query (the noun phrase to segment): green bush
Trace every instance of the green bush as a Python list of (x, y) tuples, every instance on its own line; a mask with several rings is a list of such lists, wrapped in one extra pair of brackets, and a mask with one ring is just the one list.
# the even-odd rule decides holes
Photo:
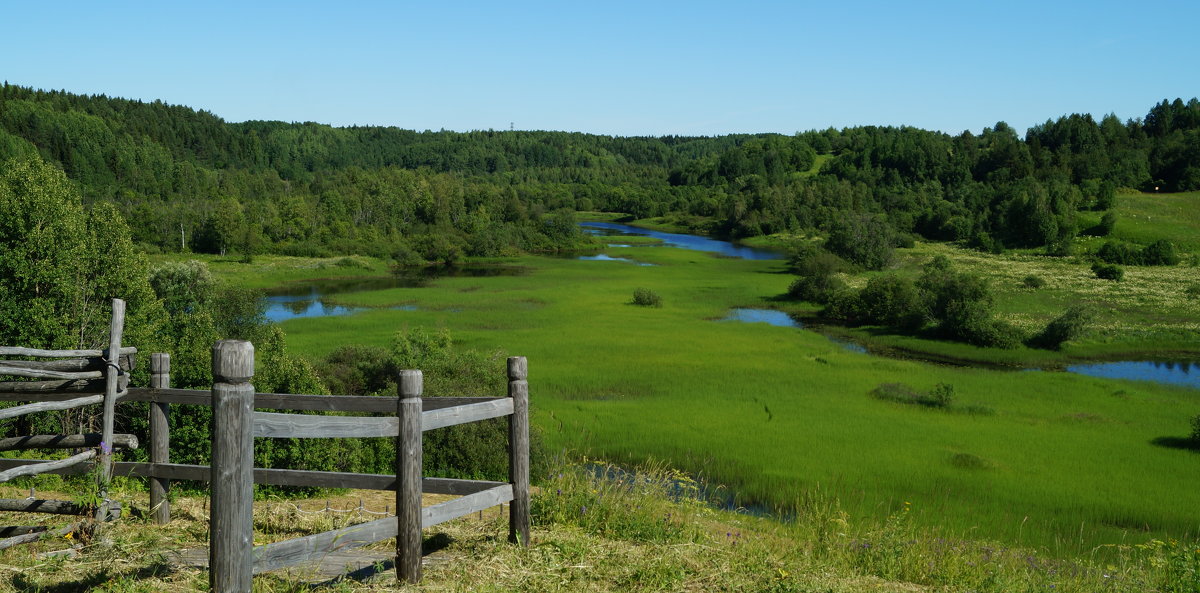
[(919, 292), (911, 280), (890, 273), (871, 278), (866, 286), (859, 294), (864, 321), (868, 323), (883, 325), (909, 330), (919, 329), (925, 321)]
[(1200, 444), (1200, 414), (1191, 419), (1191, 423), (1192, 429), (1191, 434), (1191, 438), (1195, 443)]
[(868, 214), (848, 214), (836, 220), (824, 245), (827, 250), (853, 263), (870, 270), (879, 270), (889, 266), (894, 257), (895, 231), (882, 217)]
[(634, 290), (631, 304), (649, 307), (662, 307), (662, 300), (661, 296), (651, 289), (639, 287)]
[(1116, 265), (1110, 264), (1094, 263), (1091, 268), (1093, 272), (1098, 278), (1115, 281), (1121, 281), (1123, 278), (1123, 269)]
[(1063, 343), (1075, 339), (1082, 335), (1094, 318), (1094, 314), (1084, 305), (1072, 305), (1059, 317), (1049, 322), (1041, 332), (1030, 340), (1030, 345), (1036, 347), (1055, 350), (1060, 349)]
[(875, 398), (899, 403), (919, 405), (934, 408), (948, 408), (952, 404), (955, 393), (953, 385), (946, 383), (939, 383), (929, 392), (920, 391), (903, 383), (882, 383), (869, 393)]
[(1200, 283), (1194, 283), (1185, 288), (1185, 294), (1189, 297), (1195, 299), (1200, 297)]
[(1036, 275), (1031, 274), (1023, 278), (1022, 285), (1028, 288), (1037, 289), (1044, 287), (1046, 283), (1044, 279)]

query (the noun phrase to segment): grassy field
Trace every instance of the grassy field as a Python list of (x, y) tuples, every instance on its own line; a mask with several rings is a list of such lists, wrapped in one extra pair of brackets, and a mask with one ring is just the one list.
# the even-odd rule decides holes
[[(503, 261), (529, 269), (525, 276), (438, 279), (430, 286), (343, 295), (343, 304), (372, 306), (415, 305), (417, 310), (378, 309), (347, 317), (292, 320), (284, 324), (292, 350), (317, 359), (343, 343), (388, 344), (396, 330), (415, 326), (448, 328), (461, 346), (529, 356), (535, 422), (551, 447), (621, 463), (658, 459), (720, 486), (741, 504), (794, 512), (814, 496), (827, 498), (858, 520), (881, 520), (906, 507), (915, 524), (938, 528), (949, 537), (986, 537), (1038, 548), (1058, 556), (1090, 555), (1101, 545), (1169, 537), (1194, 538), (1200, 531), (1200, 483), (1193, 479), (1197, 453), (1167, 446), (1187, 434), (1189, 418), (1200, 412), (1200, 391), (1047, 372), (988, 371), (881, 358), (849, 351), (821, 335), (795, 329), (722, 321), (730, 307), (770, 307), (791, 281), (779, 262), (750, 262), (673, 249), (637, 246), (606, 249), (606, 253), (655, 265), (531, 257)], [(878, 385), (894, 381), (925, 391), (943, 382), (954, 386), (955, 401), (941, 410), (879, 400), (868, 395)], [(633, 289), (648, 287), (664, 298), (661, 309), (630, 306)]]
[[(1181, 250), (1189, 252), (1200, 252), (1200, 192), (1189, 192), (1169, 194), (1137, 193), (1118, 193), (1115, 211), (1119, 219), (1111, 234), (1113, 238), (1141, 244), (1147, 244), (1156, 240), (1165, 239), (1171, 241)], [(1081, 217), (1084, 228), (1099, 222), (1100, 212)], [(1103, 242), (1102, 238), (1093, 241)]]
[[(778, 593), (945, 592), (1000, 593), (1053, 591), (1060, 593), (1196, 591), (1200, 584), (1200, 550), (1178, 542), (1155, 540), (1143, 545), (1113, 545), (1102, 558), (1054, 559), (1030, 549), (982, 539), (961, 540), (916, 524), (906, 506), (880, 521), (863, 521), (848, 516), (836, 505), (812, 497), (803, 505), (804, 520), (784, 523), (713, 509), (693, 499), (694, 485), (682, 476), (654, 468), (636, 473), (622, 472), (619, 479), (596, 479), (596, 472), (582, 466), (562, 465), (532, 496), (533, 526), (529, 548), (506, 543), (507, 520), (499, 508), (427, 529), (425, 535), (434, 546), (419, 586), (399, 586), (389, 562), (395, 544), (389, 539), (356, 551), (357, 566), (381, 563), (376, 573), (332, 581), (309, 564), (255, 576), (252, 590), (257, 593), (409, 591), (498, 591), (545, 592), (758, 591)], [(0, 591), (143, 593), (208, 591), (208, 570), (183, 562), (180, 550), (192, 550), (191, 558), (204, 555), (209, 526), (206, 498), (178, 497), (172, 503), (172, 522), (159, 527), (145, 518), (146, 493), (134, 483), (119, 480), (112, 494), (128, 509), (141, 511), (70, 538), (50, 538), (0, 551)], [(393, 492), (358, 492), (309, 500), (258, 500), (253, 507), (255, 545), (313, 534), (374, 519), (394, 500)], [(62, 526), (67, 518), (43, 515), (13, 516), (20, 524)], [(0, 494), (20, 498), (28, 492), (5, 484)], [(39, 490), (46, 495), (69, 498), (70, 494)], [(346, 569), (331, 560), (329, 568)]]

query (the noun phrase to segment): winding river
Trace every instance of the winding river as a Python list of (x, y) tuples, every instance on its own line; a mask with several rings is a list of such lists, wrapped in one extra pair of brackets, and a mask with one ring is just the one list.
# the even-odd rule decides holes
[[(269, 292), (265, 298), (268, 321), (277, 322), (303, 317), (347, 315), (363, 310), (326, 302), (325, 297), (330, 295), (399, 287), (419, 287), (440, 276), (479, 276), (516, 275), (524, 272), (522, 268), (503, 266), (464, 266), (452, 268), (434, 268), (399, 276), (326, 280), (296, 283)], [(1200, 389), (1200, 361), (1127, 360), (1108, 362), (1081, 363), (1067, 366), (1066, 371), (1096, 377), (1151, 381)], [(700, 236), (648, 230), (616, 223), (600, 222), (585, 222), (580, 224), (588, 234), (604, 236), (644, 236), (662, 240), (662, 246), (718, 253), (723, 256), (759, 260), (782, 259), (783, 253), (744, 246)], [(734, 308), (721, 322), (763, 323), (783, 327), (804, 328), (803, 323), (780, 311), (768, 309)], [(582, 260), (636, 263), (629, 259), (600, 254), (578, 258)], [(853, 351), (868, 354), (864, 346), (850, 342), (838, 342), (844, 347)], [(399, 310), (415, 310), (414, 306), (399, 306)]]

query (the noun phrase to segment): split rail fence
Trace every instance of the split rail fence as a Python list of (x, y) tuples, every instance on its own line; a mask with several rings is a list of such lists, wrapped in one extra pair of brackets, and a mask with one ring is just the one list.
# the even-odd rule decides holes
[[(64, 459), (52, 460), (0, 459), (0, 482), (7, 482), (17, 477), (51, 473), (77, 473), (96, 472), (95, 505), (66, 501), (28, 499), (0, 499), (0, 511), (43, 513), (80, 516), (94, 512), (96, 521), (119, 517), (120, 506), (108, 500), (107, 491), (113, 471), (112, 451), (122, 449), (137, 449), (138, 441), (135, 435), (113, 433), (116, 403), (129, 395), (127, 374), (133, 367), (137, 348), (121, 346), (124, 324), (125, 302), (114, 298), (110, 321), (108, 347), (94, 350), (50, 350), (16, 347), (0, 347), (0, 356), (23, 357), (17, 360), (0, 360), (0, 375), (34, 380), (0, 381), (0, 401), (29, 403), (0, 409), (0, 419), (16, 419), (18, 429), (30, 427), (29, 416), (41, 412), (76, 410), (99, 404), (102, 408), (100, 416), (101, 433), (24, 435), (0, 438), (0, 451), (40, 449), (69, 449), (78, 451)], [(51, 532), (44, 526), (12, 526), (0, 528), (0, 549), (36, 540), (48, 534), (61, 535), (78, 529), (81, 524), (72, 524)]]
[[(151, 515), (158, 524), (170, 521), (169, 490), (171, 480), (209, 481), (212, 493), (210, 540), (210, 579), (213, 592), (249, 591), (252, 575), (320, 558), (329, 553), (396, 537), (396, 570), (399, 579), (415, 583), (421, 578), (421, 529), (509, 502), (509, 540), (528, 546), (530, 529), (527, 361), (524, 357), (508, 358), (508, 397), (423, 397), (423, 377), (420, 370), (401, 371), (397, 396), (331, 396), (255, 393), (250, 382), (253, 376), (253, 345), (246, 341), (222, 340), (213, 347), (213, 386), (211, 391), (170, 388), (170, 355), (162, 353), (151, 354), (151, 388), (128, 388), (122, 401), (150, 403), (149, 462), (116, 462), (111, 474), (149, 478)], [(397, 516), (267, 545), (253, 546), (252, 520), (253, 484), (395, 491)], [(422, 477), (422, 432), (499, 417), (508, 417), (509, 482), (466, 480)], [(253, 438), (352, 438), (391, 437), (396, 439), (396, 474), (366, 474), (253, 467)], [(212, 466), (169, 463), (170, 405), (213, 406), (213, 438)], [(328, 416), (261, 412), (254, 409), (380, 414), (389, 416)], [(460, 498), (422, 509), (421, 493), (455, 495)], [(0, 469), (29, 467), (38, 460), (0, 459)], [(50, 468), (53, 473), (82, 474), (86, 469), (77, 466)]]

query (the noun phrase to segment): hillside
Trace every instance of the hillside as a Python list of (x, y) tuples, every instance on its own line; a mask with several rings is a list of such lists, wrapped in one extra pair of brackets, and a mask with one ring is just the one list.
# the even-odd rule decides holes
[(795, 133), (696, 137), (613, 137), (564, 132), (519, 131), (423, 132), (386, 127), (335, 128), (321, 124), (260, 121), (229, 123), (207, 111), (182, 106), (32, 89), (6, 83), (0, 90), (0, 158), (39, 158), (62, 168), (89, 201), (113, 201), (132, 225), (138, 242), (150, 250), (249, 254), (271, 252), (295, 255), (370, 254), (408, 263), (570, 247), (579, 239), (544, 216), (558, 210), (622, 212), (638, 218), (667, 215), (689, 218), (702, 230), (730, 237), (750, 237), (781, 232), (824, 231), (851, 212), (879, 217), (898, 234), (964, 242), (981, 248), (1044, 247), (1053, 253), (1083, 229), (1078, 215), (1112, 209), (1116, 188), (1174, 191), (1200, 189), (1200, 101), (1164, 100), (1140, 119), (1127, 121), (1074, 114), (1049, 120), (1021, 136), (1006, 124), (954, 136), (907, 127), (863, 127)]

